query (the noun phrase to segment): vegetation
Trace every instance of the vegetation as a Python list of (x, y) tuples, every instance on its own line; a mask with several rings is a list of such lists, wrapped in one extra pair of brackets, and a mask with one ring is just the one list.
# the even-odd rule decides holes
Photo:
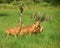
[(9, 39), (6, 39), (6, 35), (5, 31), (8, 27), (9, 28), (17, 27), (17, 25), (19, 21), (19, 11), (18, 7), (15, 6), (11, 4), (0, 4), (0, 48), (60, 48), (60, 28), (59, 30), (60, 26), (60, 7), (59, 6), (57, 7), (49, 7), (51, 6), (45, 7), (41, 7), (38, 5), (32, 6), (34, 5), (26, 6), (24, 8), (23, 19), (23, 23), (25, 26), (30, 25), (34, 24), (33, 23), (33, 20), (29, 17), (35, 12), (39, 12), (43, 15), (45, 12), (45, 16), (49, 16), (50, 18), (50, 20), (48, 21), (43, 22), (45, 23), (41, 23), (41, 27), (42, 25), (44, 29), (42, 33), (36, 34), (32, 34), (34, 35), (30, 36), (27, 34), (26, 34), (23, 36), (17, 35), (19, 36), (15, 39), (13, 35), (12, 37), (12, 35), (7, 38)]
[(14, 4), (22, 1), (27, 3), (28, 4), (32, 2), (33, 3), (38, 4), (36, 3), (41, 3), (45, 2), (53, 5), (60, 5), (60, 0), (0, 0), (0, 3), (9, 3), (7, 4), (11, 3), (15, 3)]

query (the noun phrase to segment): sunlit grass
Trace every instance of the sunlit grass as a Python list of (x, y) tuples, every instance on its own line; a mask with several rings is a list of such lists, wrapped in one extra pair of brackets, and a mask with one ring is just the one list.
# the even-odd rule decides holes
[(57, 6), (56, 8), (52, 7), (35, 7), (35, 9), (32, 5), (32, 9), (30, 6), (30, 8), (26, 7), (24, 9), (23, 18), (22, 22), (23, 21), (24, 26), (30, 25), (33, 24), (33, 21), (30, 17), (33, 13), (37, 11), (38, 12), (39, 12), (43, 15), (45, 12), (45, 16), (50, 16), (50, 20), (48, 21), (43, 22), (45, 23), (41, 23), (41, 27), (42, 25), (44, 29), (42, 33), (36, 34), (32, 34), (34, 35), (30, 36), (27, 34), (26, 34), (23, 36), (17, 35), (19, 36), (15, 39), (13, 35), (9, 36), (7, 40), (6, 37), (6, 33), (5, 32), (6, 28), (10, 28), (17, 27), (17, 25), (19, 22), (19, 12), (18, 8), (11, 9), (13, 8), (6, 9), (2, 8), (4, 9), (0, 9), (0, 48), (60, 48), (60, 28), (59, 30), (60, 26), (60, 10)]

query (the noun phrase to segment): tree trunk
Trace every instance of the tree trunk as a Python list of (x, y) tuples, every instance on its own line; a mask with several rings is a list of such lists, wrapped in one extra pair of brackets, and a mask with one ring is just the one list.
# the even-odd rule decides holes
[(22, 15), (20, 13), (20, 28), (22, 28)]

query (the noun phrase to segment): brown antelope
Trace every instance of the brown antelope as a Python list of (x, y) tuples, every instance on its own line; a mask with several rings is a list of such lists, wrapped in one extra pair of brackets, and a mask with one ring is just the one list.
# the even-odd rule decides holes
[(10, 28), (6, 29), (7, 36), (11, 34), (12, 35), (16, 36), (15, 37), (16, 39), (16, 37), (20, 31), (21, 30), (20, 27), (15, 27), (17, 28)]
[(36, 21), (38, 22), (34, 22), (36, 23), (30, 26), (24, 27), (23, 27), (20, 32), (20, 35), (23, 35), (25, 33), (29, 33), (30, 36), (33, 32), (34, 34), (34, 30), (39, 26), (39, 21)]
[(43, 27), (39, 27), (41, 28), (37, 28), (33, 31), (36, 33), (38, 33), (39, 31), (39, 33), (43, 31)]
[(28, 27), (23, 27), (20, 32), (20, 35), (22, 35), (29, 32), (27, 31), (33, 26), (26, 26)]
[(39, 24), (39, 21), (38, 21), (36, 22), (35, 23), (35, 28), (33, 32), (34, 33), (42, 32), (43, 30), (43, 26), (42, 28)]

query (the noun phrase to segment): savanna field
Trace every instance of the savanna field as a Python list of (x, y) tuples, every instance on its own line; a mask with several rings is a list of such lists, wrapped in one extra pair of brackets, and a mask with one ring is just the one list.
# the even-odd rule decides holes
[(19, 11), (18, 7), (11, 5), (2, 5), (1, 3), (0, 8), (0, 48), (60, 48), (60, 7), (47, 7), (33, 6), (25, 6), (24, 9), (22, 21), (23, 21), (24, 26), (31, 25), (32, 25), (34, 21), (32, 21), (34, 20), (29, 17), (32, 16), (33, 13), (36, 12), (40, 12), (42, 15), (45, 14), (45, 16), (49, 16), (50, 19), (49, 20), (44, 22), (45, 23), (41, 23), (41, 27), (42, 25), (44, 29), (42, 33), (36, 34), (32, 34), (34, 35), (30, 36), (27, 34), (26, 34), (23, 36), (17, 35), (19, 36), (15, 39), (16, 38), (12, 35), (9, 36), (7, 40), (6, 38), (6, 34), (5, 30), (8, 28), (12, 28), (17, 27), (17, 25), (19, 22)]

